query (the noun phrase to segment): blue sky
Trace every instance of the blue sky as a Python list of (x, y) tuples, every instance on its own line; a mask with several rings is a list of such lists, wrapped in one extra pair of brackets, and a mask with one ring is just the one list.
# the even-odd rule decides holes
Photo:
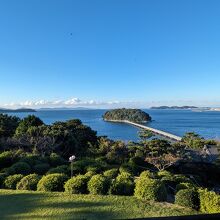
[(190, 104), (208, 106), (220, 106), (220, 1), (214, 0), (99, 0), (0, 0), (0, 106), (16, 107), (25, 106), (33, 106), (37, 107), (48, 106), (111, 106), (116, 105), (141, 107), (166, 104), (171, 105)]

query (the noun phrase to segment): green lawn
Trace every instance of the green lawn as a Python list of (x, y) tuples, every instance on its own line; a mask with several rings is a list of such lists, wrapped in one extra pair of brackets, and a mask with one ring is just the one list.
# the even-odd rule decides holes
[(82, 195), (68, 195), (64, 193), (45, 193), (25, 191), (5, 190), (0, 190), (0, 219), (72, 219), (85, 219), (128, 218), (132, 218), (156, 216), (186, 215), (192, 214), (196, 214), (196, 212), (191, 210), (180, 207), (167, 203), (158, 203), (142, 202), (134, 197), (116, 196), (104, 196)]

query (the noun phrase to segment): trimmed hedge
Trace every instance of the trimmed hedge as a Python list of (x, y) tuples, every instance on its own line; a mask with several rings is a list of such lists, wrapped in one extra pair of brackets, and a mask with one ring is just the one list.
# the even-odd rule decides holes
[(186, 189), (192, 189), (196, 187), (194, 184), (186, 182), (182, 182), (184, 183), (179, 183), (176, 187), (175, 191), (178, 192), (179, 190)]
[(118, 169), (114, 168), (109, 170), (108, 170), (103, 173), (104, 176), (110, 179), (115, 179), (117, 177), (118, 173)]
[(8, 167), (12, 165), (14, 156), (13, 152), (9, 151), (5, 151), (5, 152), (0, 153), (0, 169)]
[(197, 190), (193, 189), (183, 189), (179, 191), (178, 191), (175, 196), (175, 204), (186, 207), (198, 210), (199, 208), (199, 196)]
[(88, 185), (88, 190), (91, 194), (98, 195), (98, 194), (103, 195), (107, 194), (107, 193), (109, 186), (109, 182), (107, 178), (100, 174), (96, 174), (98, 175), (95, 175), (89, 180)]
[(4, 187), (7, 189), (16, 189), (16, 186), (19, 181), (23, 178), (23, 175), (21, 174), (14, 174), (16, 175), (12, 175), (5, 178), (4, 183)]
[(28, 175), (22, 178), (17, 184), (16, 189), (21, 190), (35, 190), (37, 189), (37, 185), (39, 181), (42, 178), (39, 175), (35, 174), (31, 174), (29, 175)]
[(64, 184), (68, 178), (65, 174), (48, 174), (50, 175), (43, 176), (39, 182), (38, 182), (37, 186), (37, 190), (40, 191), (50, 191), (48, 192), (55, 191), (64, 191)]
[(47, 163), (38, 163), (40, 164), (36, 164), (34, 167), (34, 172), (40, 175), (42, 175), (46, 173), (50, 168), (50, 165)]
[(115, 180), (114, 179), (110, 187), (109, 192), (110, 194), (117, 195), (132, 195), (134, 191), (134, 185), (133, 178), (130, 173), (124, 172), (120, 174), (119, 174)]
[(65, 192), (72, 194), (84, 194), (88, 193), (87, 186), (87, 184), (90, 178), (88, 176), (84, 175), (79, 175), (77, 176), (72, 178), (68, 180), (65, 184), (64, 189), (65, 187)]
[(48, 174), (59, 173), (63, 173), (68, 175), (69, 173), (70, 175), (70, 171), (69, 166), (65, 165), (60, 165), (62, 166), (58, 166), (54, 168), (48, 169), (50, 170), (46, 173)]
[(151, 179), (147, 177), (141, 177), (143, 178), (139, 178), (136, 182), (135, 191), (134, 193), (135, 197), (136, 197), (143, 200), (160, 201), (165, 201), (167, 197), (167, 193), (164, 183), (159, 180), (155, 179)]
[(206, 189), (200, 189), (198, 190), (200, 201), (200, 211), (206, 213), (220, 213), (220, 195), (217, 195), (215, 192), (209, 191)]
[(30, 165), (24, 162), (18, 162), (16, 163), (15, 163), (10, 167), (7, 169), (7, 173), (12, 175), (13, 174), (21, 174), (26, 175), (31, 173), (31, 169)]

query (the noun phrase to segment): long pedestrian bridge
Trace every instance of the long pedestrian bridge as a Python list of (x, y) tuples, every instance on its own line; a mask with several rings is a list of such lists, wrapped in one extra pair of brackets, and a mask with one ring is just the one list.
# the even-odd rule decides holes
[(109, 122), (124, 123), (129, 124), (140, 128), (143, 129), (148, 130), (157, 135), (159, 135), (175, 141), (181, 141), (182, 137), (163, 131), (153, 128), (137, 123), (126, 120), (104, 120)]

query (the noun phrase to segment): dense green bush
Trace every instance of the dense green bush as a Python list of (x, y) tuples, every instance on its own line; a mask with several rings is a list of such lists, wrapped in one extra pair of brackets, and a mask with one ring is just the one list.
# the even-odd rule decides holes
[(34, 172), (40, 175), (42, 175), (46, 173), (50, 168), (50, 165), (47, 163), (38, 163), (40, 164), (36, 164), (33, 169), (34, 169)]
[(120, 174), (119, 174), (115, 180), (112, 183), (110, 187), (109, 192), (110, 194), (119, 195), (132, 195), (134, 190), (134, 182), (132, 177), (131, 174), (127, 173), (128, 172), (124, 172)]
[(35, 166), (38, 161), (39, 163), (38, 159), (39, 161), (39, 155), (31, 154), (27, 154), (29, 155), (26, 155), (22, 158), (21, 158), (20, 162), (24, 162), (27, 163), (32, 167), (34, 167), (34, 164)]
[(136, 182), (135, 190), (134, 195), (138, 198), (144, 200), (161, 201), (165, 201), (167, 197), (167, 192), (165, 186), (161, 181), (156, 179), (152, 179), (146, 176), (141, 176)]
[(7, 174), (5, 173), (0, 173), (0, 188), (4, 187), (3, 186), (4, 181), (7, 176)]
[(96, 174), (98, 175), (95, 175), (89, 180), (88, 185), (88, 190), (90, 193), (95, 195), (100, 194), (107, 194), (107, 193), (109, 186), (109, 179), (100, 174)]
[(50, 175), (43, 176), (39, 182), (38, 182), (37, 186), (37, 190), (40, 191), (64, 191), (64, 184), (68, 178), (65, 174), (48, 174)]
[(73, 194), (83, 194), (88, 193), (87, 186), (87, 184), (90, 178), (87, 176), (83, 175), (79, 175), (77, 176), (72, 178), (68, 180), (65, 184), (64, 189), (65, 187), (65, 192)]
[(4, 183), (4, 187), (8, 189), (16, 189), (16, 186), (19, 181), (23, 178), (23, 175), (21, 174), (14, 174), (16, 175), (11, 175), (5, 178)]
[(47, 174), (58, 173), (63, 173), (68, 175), (69, 173), (70, 175), (70, 171), (69, 166), (65, 165), (60, 165), (62, 166), (58, 166), (54, 168), (49, 169), (49, 172), (48, 170)]
[(17, 184), (16, 188), (20, 190), (35, 190), (37, 189), (37, 185), (39, 181), (42, 178), (39, 175), (35, 174), (30, 174), (26, 176), (21, 179)]
[(65, 160), (59, 155), (55, 153), (51, 153), (49, 157), (49, 162), (52, 167), (55, 167), (60, 166), (65, 164)]
[(130, 163), (124, 163), (120, 166), (119, 171), (121, 173), (125, 172), (128, 173), (133, 173), (132, 170), (132, 169), (129, 164)]
[(217, 195), (215, 192), (209, 191), (206, 189), (200, 189), (198, 190), (200, 202), (200, 211), (206, 213), (220, 213), (220, 195)]
[(103, 173), (104, 176), (110, 179), (115, 179), (117, 177), (118, 173), (118, 169), (114, 168), (109, 170), (108, 170)]
[(155, 177), (154, 173), (151, 172), (147, 170), (145, 171), (144, 171), (140, 174), (140, 178), (155, 178)]
[(87, 166), (86, 168), (86, 172), (92, 171), (93, 172), (97, 173), (101, 172), (101, 167), (96, 166), (94, 165), (90, 165), (92, 166)]
[(14, 174), (22, 174), (26, 175), (31, 173), (31, 169), (30, 165), (24, 162), (18, 162), (16, 163), (15, 163), (10, 167), (7, 169), (7, 173), (11, 175)]
[(95, 175), (97, 174), (93, 171), (89, 171), (84, 174), (84, 175), (88, 177), (89, 178), (90, 178)]
[(6, 152), (2, 152), (0, 155), (0, 169), (8, 167), (12, 165), (14, 160), (14, 156), (12, 151), (4, 151)]
[(178, 205), (194, 209), (198, 209), (199, 207), (199, 196), (197, 190), (193, 189), (183, 189), (181, 190), (180, 190), (176, 193), (175, 198), (175, 204), (179, 204)]
[(192, 189), (196, 187), (194, 184), (186, 182), (181, 183), (177, 184), (176, 189), (175, 189), (177, 193), (179, 190), (186, 189)]
[(161, 171), (160, 170), (157, 174), (159, 177), (170, 176), (174, 175), (168, 171), (164, 170)]

